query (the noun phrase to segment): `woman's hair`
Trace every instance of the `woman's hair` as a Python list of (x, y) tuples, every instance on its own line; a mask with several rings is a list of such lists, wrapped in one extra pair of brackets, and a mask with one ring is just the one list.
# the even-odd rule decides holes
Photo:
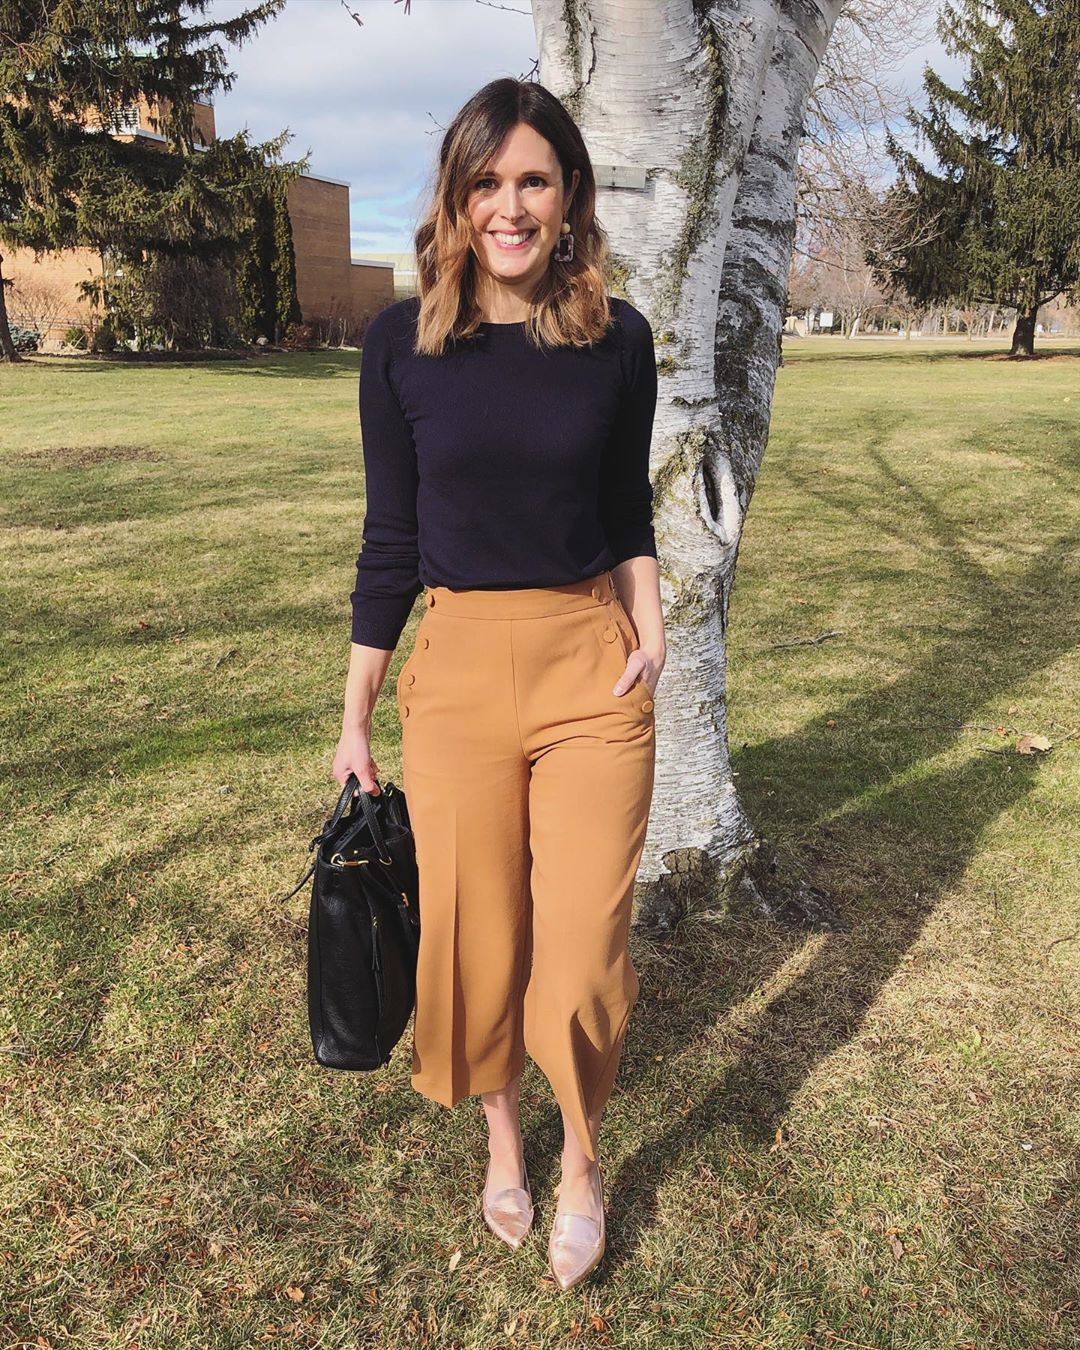
[(578, 127), (560, 101), (541, 84), (507, 77), (491, 81), (474, 94), (457, 113), (442, 139), (433, 202), (414, 236), (420, 304), (415, 349), (418, 354), (441, 355), (448, 340), (472, 337), (482, 317), (477, 304), (478, 261), (471, 245), (473, 230), (467, 202), (473, 185), (514, 127), (525, 122), (551, 144), (562, 170), (564, 192), (577, 168), (580, 176), (567, 213), (574, 240), (574, 256), (571, 263), (552, 261), (532, 296), (532, 312), (525, 331), (536, 344), (583, 346), (602, 339), (612, 319), (607, 297), (611, 265), (606, 233), (595, 217), (595, 180), (589, 155)]

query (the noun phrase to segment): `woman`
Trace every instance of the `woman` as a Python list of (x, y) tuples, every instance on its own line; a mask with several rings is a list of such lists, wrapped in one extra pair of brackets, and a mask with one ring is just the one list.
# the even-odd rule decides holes
[(540, 85), (507, 78), (488, 83), (459, 111), (443, 139), (433, 204), (416, 235), (419, 296), (386, 307), (369, 324), (362, 350), (360, 408), (367, 500), (352, 608), (352, 643), (342, 733), (332, 771), (340, 784), (354, 771), (364, 791), (378, 792), (370, 749), (371, 712), (416, 596), (426, 588), (424, 614), (395, 690), (402, 727), (403, 783), (416, 839), (421, 921), (412, 1068), (413, 1088), (451, 1108), (466, 1094), (481, 1094), (490, 1137), (481, 1211), (489, 1228), (516, 1248), (534, 1217), (519, 1123), (519, 1078), (527, 1052), (548, 1076), (563, 1116), (562, 1174), (548, 1248), (553, 1275), (567, 1290), (599, 1264), (605, 1245), (604, 1199), (597, 1144), (602, 1113), (613, 1084), (638, 980), (627, 950), (633, 888), (650, 811), (655, 755), (653, 700), (665, 653), (648, 465), (657, 381), (651, 326), (631, 304), (607, 295), (608, 248), (594, 213), (595, 179), (580, 132), (559, 101)]

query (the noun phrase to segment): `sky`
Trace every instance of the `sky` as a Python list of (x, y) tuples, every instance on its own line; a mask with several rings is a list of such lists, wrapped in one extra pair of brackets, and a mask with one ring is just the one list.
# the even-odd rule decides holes
[[(253, 142), (269, 140), (286, 128), (293, 134), (282, 153), (291, 160), (311, 151), (309, 173), (350, 183), (352, 258), (380, 252), (410, 250), (419, 215), (429, 194), (440, 135), (460, 106), (487, 81), (504, 76), (528, 77), (537, 57), (529, 0), (413, 0), (407, 15), (402, 0), (287, 0), (284, 10), (240, 46), (225, 46), (227, 67), (236, 75), (231, 91), (214, 93), (217, 135), (230, 137), (246, 127)], [(923, 66), (927, 61), (946, 78), (955, 78), (956, 68), (934, 40), (909, 52), (891, 77), (918, 101)], [(221, 21), (248, 8), (247, 0), (212, 0), (201, 19)]]

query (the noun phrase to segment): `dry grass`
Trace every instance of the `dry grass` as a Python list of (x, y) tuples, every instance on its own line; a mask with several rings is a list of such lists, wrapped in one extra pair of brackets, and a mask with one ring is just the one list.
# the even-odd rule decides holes
[[(1079, 359), (1004, 364), (958, 344), (861, 344), (789, 343), (770, 448), (743, 544), (731, 628), (730, 715), (740, 785), (757, 822), (837, 899), (852, 927), (844, 937), (805, 936), (740, 919), (695, 919), (669, 944), (634, 943), (643, 992), (605, 1130), (611, 1244), (599, 1276), (565, 1297), (543, 1274), (559, 1145), (558, 1114), (537, 1068), (526, 1069), (523, 1124), (539, 1214), (533, 1241), (515, 1256), (478, 1221), (485, 1138), (478, 1098), (450, 1113), (412, 1092), (403, 1053), (380, 1075), (332, 1075), (312, 1062), (304, 1012), (305, 893), (282, 904), (336, 790), (329, 775), (348, 651), (347, 603), (363, 508), (353, 353), (168, 368), (39, 359), (3, 375), (3, 859), (0, 1343), (12, 1347), (592, 1347), (1063, 1347), (1077, 1345), (1078, 1061), (1080, 1042), (1075, 514)], [(376, 760), (400, 783), (394, 664), (376, 717)], [(1055, 748), (1037, 757), (1015, 753), (1018, 732), (1045, 733)], [(830, 629), (840, 636), (813, 646), (773, 645)]]

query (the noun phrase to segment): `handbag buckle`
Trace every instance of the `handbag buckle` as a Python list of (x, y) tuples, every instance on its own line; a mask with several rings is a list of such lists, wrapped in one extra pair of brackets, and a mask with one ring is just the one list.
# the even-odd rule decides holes
[(338, 866), (357, 866), (366, 864), (371, 860), (367, 859), (356, 859), (348, 860), (340, 853), (335, 853), (331, 859), (331, 864)]
[[(342, 853), (338, 852), (331, 856), (331, 865), (340, 866), (356, 866), (369, 864), (373, 859), (346, 859)], [(376, 860), (387, 866), (393, 866), (394, 860), (392, 856), (388, 858), (382, 858), (380, 855)]]

